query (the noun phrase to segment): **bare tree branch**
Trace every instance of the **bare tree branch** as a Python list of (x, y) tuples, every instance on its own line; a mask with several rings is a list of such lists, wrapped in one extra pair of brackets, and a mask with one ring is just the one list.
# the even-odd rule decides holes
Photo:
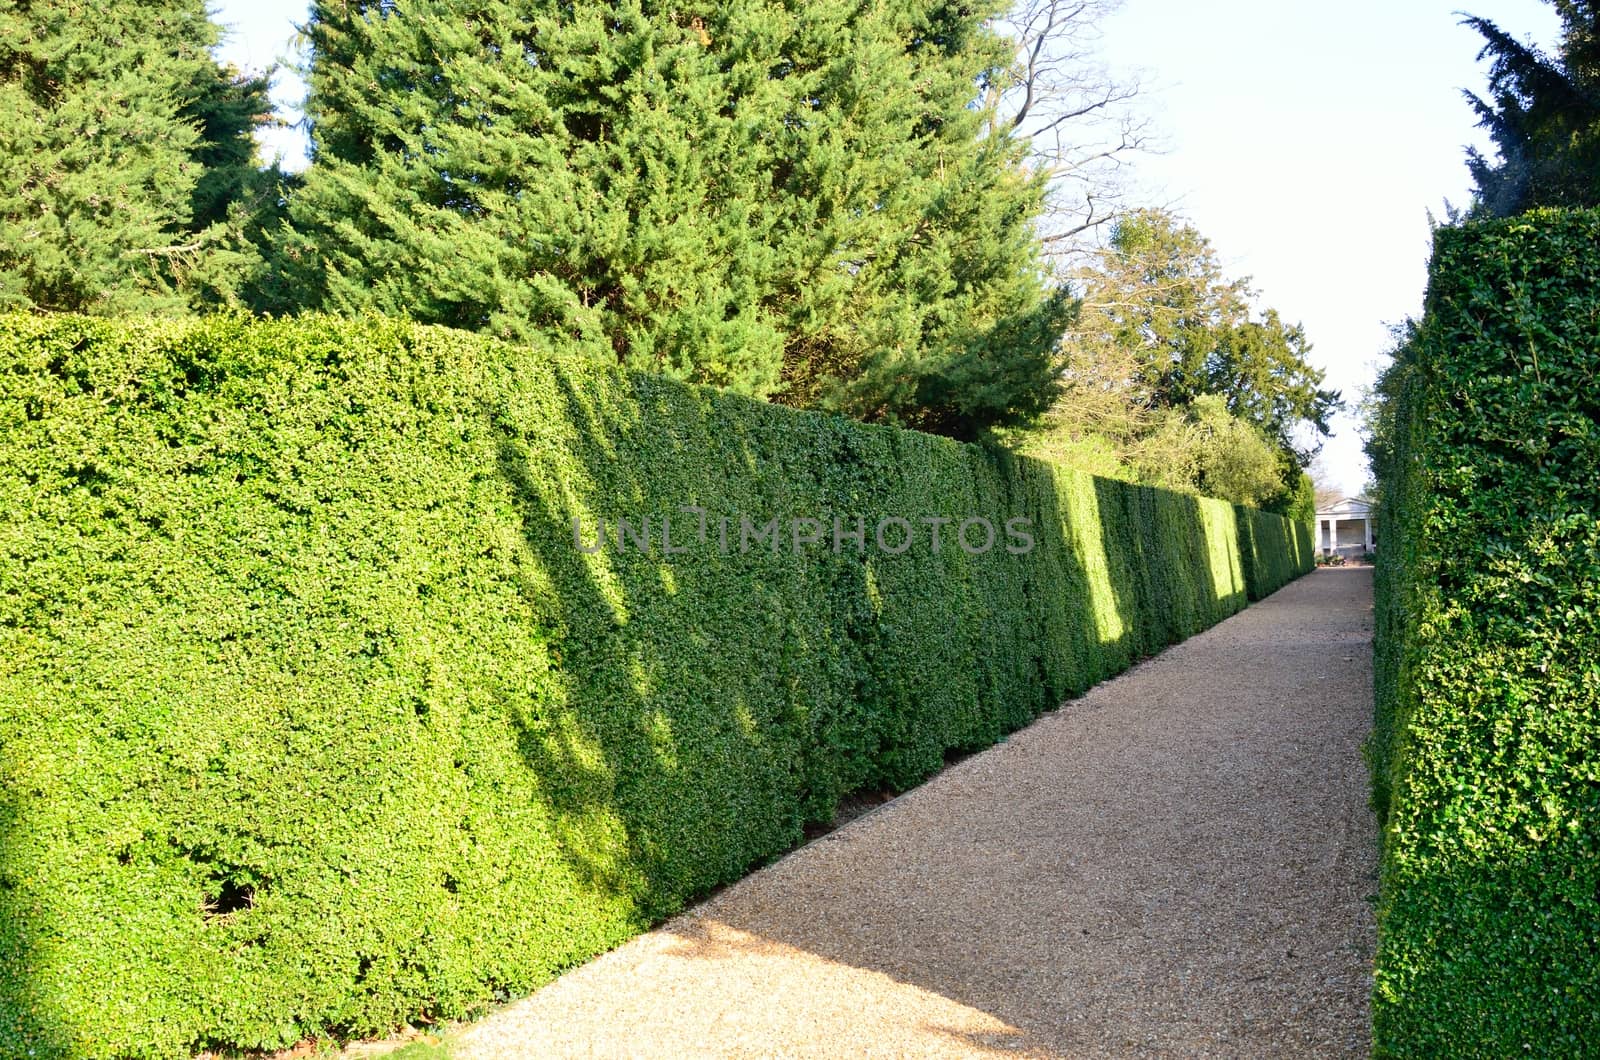
[(149, 248), (127, 248), (123, 253), (130, 256), (176, 256), (196, 252), (204, 247), (206, 241), (195, 241), (187, 244)]
[(1114, 76), (1099, 55), (1102, 25), (1123, 0), (1017, 0), (1016, 6), (995, 27), (1016, 42), (1016, 59), (1004, 77), (988, 87), (985, 99), (993, 116), (991, 131), (1026, 141), (1030, 149), (1030, 165), (1048, 184), (1047, 208), (1040, 222), (1040, 234), (1048, 253), (1059, 262), (1080, 259), (1094, 244), (1094, 235), (1125, 209), (1128, 184), (1124, 172), (1133, 156), (1154, 149), (1151, 121), (1134, 109), (1144, 84), (1137, 76)]

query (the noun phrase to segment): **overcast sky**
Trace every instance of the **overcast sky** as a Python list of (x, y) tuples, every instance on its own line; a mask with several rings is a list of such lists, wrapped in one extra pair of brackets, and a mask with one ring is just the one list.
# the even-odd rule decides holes
[[(1543, 46), (1554, 42), (1559, 23), (1549, 5), (1535, 0), (1353, 0), (1337, 5), (1288, 0), (1131, 0), (1106, 26), (1103, 52), (1113, 68), (1144, 71), (1150, 86), (1141, 103), (1159, 126), (1167, 150), (1139, 160), (1136, 175), (1150, 203), (1172, 203), (1214, 242), (1231, 273), (1251, 276), (1265, 304), (1304, 324), (1330, 382), (1353, 400), (1371, 379), (1388, 340), (1388, 327), (1420, 309), (1429, 243), (1427, 213), (1468, 198), (1463, 145), (1484, 142), (1459, 91), (1484, 85), (1476, 34), (1457, 25), (1459, 5)], [(221, 0), (218, 19), (231, 30), (222, 57), (254, 70), (293, 55), (294, 24), (304, 20), (306, 4), (297, 0)], [(1325, 451), (1327, 468), (1348, 492), (1359, 490), (1368, 476), (1353, 422), (1343, 418)], [(295, 165), (303, 159), (303, 137), (293, 130), (271, 133), (266, 147)], [(274, 97), (288, 110), (304, 91), (292, 74), (284, 74)]]

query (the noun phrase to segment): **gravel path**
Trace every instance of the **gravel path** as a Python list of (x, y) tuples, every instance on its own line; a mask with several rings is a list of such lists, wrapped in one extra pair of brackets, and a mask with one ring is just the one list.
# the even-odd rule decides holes
[(1377, 841), (1359, 749), (1370, 718), (1371, 573), (1361, 569), (1328, 569), (1294, 583), (1268, 600), (1078, 699), (1020, 734), (746, 879), (693, 910), (462, 1032), (450, 1044), (456, 1058), (595, 1056), (1285, 1056), (1366, 1056)]

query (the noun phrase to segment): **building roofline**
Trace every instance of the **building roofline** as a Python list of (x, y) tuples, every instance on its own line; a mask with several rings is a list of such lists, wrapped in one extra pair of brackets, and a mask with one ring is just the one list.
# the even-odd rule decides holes
[(1343, 496), (1330, 504), (1317, 508), (1317, 514), (1330, 512), (1347, 504), (1357, 504), (1370, 509), (1374, 506), (1370, 498), (1359, 496)]

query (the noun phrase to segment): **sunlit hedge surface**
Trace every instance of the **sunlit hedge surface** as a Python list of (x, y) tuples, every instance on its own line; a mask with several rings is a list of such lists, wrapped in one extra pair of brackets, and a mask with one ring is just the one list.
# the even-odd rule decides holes
[(0, 1055), (180, 1056), (205, 1047), (280, 1048), (313, 1033), (368, 1034), (527, 991), (792, 846), (852, 788), (909, 786), (939, 768), (949, 752), (980, 748), (1143, 656), (1214, 623), (1311, 566), (1310, 529), (1229, 505), (1110, 482), (929, 436), (808, 414), (434, 329), (377, 321), (123, 323), (0, 317)]
[(1427, 316), (1383, 384), (1388, 401), (1380, 434), (1383, 546), (1379, 553), (1378, 724), (1373, 753), (1378, 802), (1386, 817), (1375, 1013), (1377, 1053), (1397, 1057), (1600, 1056), (1600, 253), (1600, 214), (1538, 214), (1438, 233)]

